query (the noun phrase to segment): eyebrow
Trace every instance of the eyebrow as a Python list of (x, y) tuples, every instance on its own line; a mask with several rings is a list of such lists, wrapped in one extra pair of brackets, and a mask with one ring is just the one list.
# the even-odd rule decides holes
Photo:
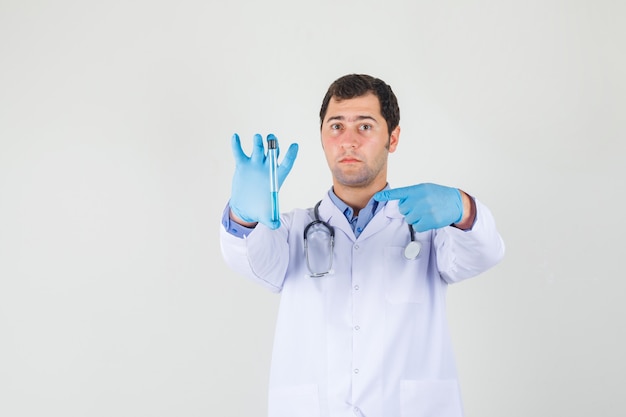
[[(358, 116), (354, 119), (355, 121), (370, 120), (378, 124), (378, 122), (374, 117), (366, 115), (361, 115), (359, 116)], [(343, 121), (347, 119), (343, 116), (339, 115), (338, 116), (334, 116), (330, 117), (326, 120), (326, 124), (332, 121)]]

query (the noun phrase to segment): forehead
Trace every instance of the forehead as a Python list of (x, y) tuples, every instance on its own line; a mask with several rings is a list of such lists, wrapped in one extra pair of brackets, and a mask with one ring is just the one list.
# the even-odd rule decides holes
[(364, 116), (368, 116), (377, 119), (382, 119), (380, 104), (378, 97), (371, 93), (365, 95), (349, 99), (344, 99), (338, 100), (333, 96), (329, 102), (325, 118), (325, 120), (340, 117), (348, 119), (353, 117)]

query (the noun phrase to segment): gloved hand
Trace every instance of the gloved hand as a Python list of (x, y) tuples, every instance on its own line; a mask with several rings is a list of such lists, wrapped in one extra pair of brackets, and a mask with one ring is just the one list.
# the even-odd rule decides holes
[(407, 223), (411, 224), (416, 231), (421, 232), (444, 227), (460, 221), (463, 215), (463, 204), (459, 189), (427, 183), (406, 187), (386, 190), (374, 194), (373, 198), (378, 201), (399, 200), (399, 212), (405, 216)]
[[(237, 217), (247, 222), (259, 222), (272, 229), (280, 228), (280, 221), (272, 222), (271, 218), (272, 213), (270, 188), (269, 159), (264, 151), (263, 139), (260, 134), (254, 135), (254, 142), (251, 157), (247, 156), (242, 149), (239, 136), (234, 134), (231, 142), (232, 150), (236, 165), (235, 172), (233, 177), (230, 203), (230, 208)], [(298, 144), (291, 144), (282, 162), (278, 167), (277, 174), (278, 174), (279, 189), (293, 166), (298, 150)], [(266, 139), (277, 139), (271, 133)]]

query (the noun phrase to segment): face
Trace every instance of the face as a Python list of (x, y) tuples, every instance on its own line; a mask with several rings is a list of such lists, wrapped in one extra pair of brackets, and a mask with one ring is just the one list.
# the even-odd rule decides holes
[(387, 124), (381, 113), (378, 99), (373, 93), (356, 98), (338, 101), (334, 97), (330, 100), (321, 131), (322, 144), (328, 164), (331, 170), (335, 187), (340, 186), (355, 188), (364, 188), (372, 186), (381, 190), (386, 184), (388, 154), (396, 150), (400, 130), (399, 126), (389, 134)]

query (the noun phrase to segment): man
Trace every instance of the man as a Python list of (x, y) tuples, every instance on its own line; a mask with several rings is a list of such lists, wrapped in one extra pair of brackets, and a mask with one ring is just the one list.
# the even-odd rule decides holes
[[(333, 417), (354, 416), (379, 417), (457, 417), (463, 414), (457, 376), (446, 319), (445, 293), (448, 285), (477, 275), (501, 261), (505, 249), (489, 210), (462, 190), (428, 183), (391, 190), (387, 183), (387, 155), (396, 150), (400, 138), (399, 109), (395, 95), (386, 83), (370, 76), (353, 74), (339, 78), (329, 88), (320, 110), (321, 140), (334, 185), (315, 208), (282, 214), (279, 222), (272, 222), (267, 160), (260, 135), (256, 135), (251, 158), (243, 154), (237, 134), (232, 139), (236, 164), (231, 199), (222, 219), (221, 240), (223, 257), (233, 269), (273, 291), (282, 293), (275, 334), (269, 394), (269, 417)], [(295, 162), (298, 145), (291, 145), (278, 171), (281, 184)]]

